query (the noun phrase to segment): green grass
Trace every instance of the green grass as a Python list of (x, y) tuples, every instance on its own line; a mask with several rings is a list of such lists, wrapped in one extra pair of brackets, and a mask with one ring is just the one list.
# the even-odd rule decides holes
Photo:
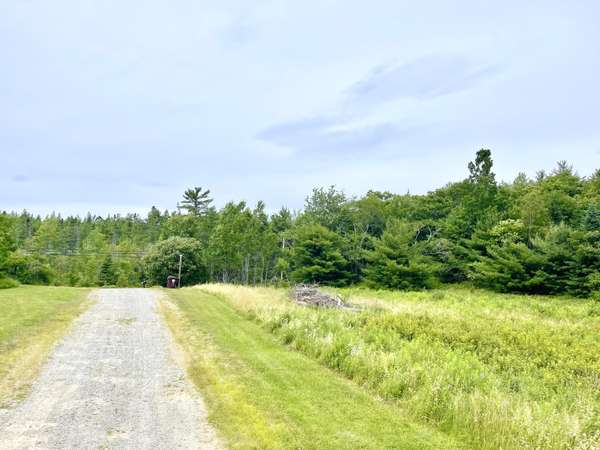
[(0, 407), (5, 406), (24, 395), (56, 341), (63, 335), (71, 322), (89, 303), (87, 299), (88, 289), (73, 288), (21, 286), (13, 289), (0, 290)]
[(394, 405), (376, 398), (358, 386), (300, 353), (291, 351), (222, 295), (197, 288), (186, 288), (169, 294), (173, 300), (164, 299), (162, 310), (177, 340), (184, 349), (191, 378), (203, 393), (208, 405), (211, 419), (230, 448), (291, 449), (437, 449), (466, 448), (454, 440), (425, 424), (419, 423), (402, 412)]
[(364, 308), (361, 312), (322, 310), (302, 308), (290, 303), (285, 290), (211, 285), (203, 289), (226, 297), (230, 305), (278, 338), (281, 343), (342, 374), (373, 395), (394, 403), (398, 414), (406, 414), (447, 434), (468, 440), (471, 447), (479, 449), (600, 449), (600, 304), (588, 300), (493, 294), (485, 291), (456, 288), (414, 293), (349, 289), (337, 290), (350, 301)]

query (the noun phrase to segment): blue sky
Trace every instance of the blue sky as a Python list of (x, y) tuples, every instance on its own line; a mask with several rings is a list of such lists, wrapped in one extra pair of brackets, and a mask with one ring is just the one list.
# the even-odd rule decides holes
[(336, 1), (123, 1), (1, 0), (0, 5), (0, 209), (71, 213), (146, 212), (152, 205), (173, 210), (184, 188), (197, 185), (211, 188), (218, 206), (230, 200), (266, 201), (269, 208), (299, 208), (312, 187), (335, 184), (353, 196), (371, 189), (422, 193), (466, 176), (466, 165), (480, 147), (492, 148), (498, 178), (510, 181), (521, 170), (532, 176), (540, 169), (550, 170), (558, 160), (566, 159), (584, 176), (600, 166), (599, 88), (600, 60), (600, 3), (593, 1)]

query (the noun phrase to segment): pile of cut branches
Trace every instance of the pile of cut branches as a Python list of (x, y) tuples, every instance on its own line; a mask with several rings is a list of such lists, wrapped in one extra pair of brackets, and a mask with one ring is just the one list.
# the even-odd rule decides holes
[(354, 309), (343, 301), (341, 297), (323, 292), (319, 289), (318, 285), (298, 284), (291, 291), (291, 298), (296, 303), (303, 306), (310, 306), (322, 308), (349, 309)]

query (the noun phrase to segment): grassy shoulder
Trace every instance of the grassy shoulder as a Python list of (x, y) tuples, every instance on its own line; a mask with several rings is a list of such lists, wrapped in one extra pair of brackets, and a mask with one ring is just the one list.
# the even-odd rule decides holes
[(0, 290), (0, 407), (5, 406), (25, 395), (28, 389), (53, 346), (66, 331), (74, 318), (80, 314), (89, 303), (87, 299), (89, 289), (33, 286), (22, 286), (17, 288)]
[(600, 305), (590, 300), (504, 295), (462, 288), (413, 293), (348, 289), (339, 291), (351, 302), (363, 306), (362, 312), (300, 308), (289, 301), (285, 290), (208, 284), (203, 289), (226, 298), (231, 306), (273, 334), (284, 344), (339, 372), (373, 394), (396, 403), (401, 411), (450, 435), (463, 436), (473, 448), (490, 449), (555, 449), (572, 448), (583, 449), (600, 447), (600, 397), (597, 392), (600, 372)]
[(400, 411), (393, 405), (377, 399), (353, 383), (298, 352), (290, 351), (265, 330), (232, 304), (226, 296), (200, 288), (186, 288), (169, 294), (162, 302), (162, 309), (168, 324), (188, 358), (189, 374), (206, 399), (212, 420), (230, 447), (234, 449), (260, 448), (265, 449), (350, 449), (355, 448), (392, 449), (465, 448), (444, 434), (416, 421)]

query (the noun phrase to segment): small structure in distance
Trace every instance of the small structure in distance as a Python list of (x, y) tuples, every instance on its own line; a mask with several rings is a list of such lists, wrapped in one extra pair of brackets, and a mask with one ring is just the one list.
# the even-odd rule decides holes
[(166, 287), (169, 288), (178, 288), (179, 286), (179, 280), (177, 277), (173, 276), (168, 276), (167, 279)]

